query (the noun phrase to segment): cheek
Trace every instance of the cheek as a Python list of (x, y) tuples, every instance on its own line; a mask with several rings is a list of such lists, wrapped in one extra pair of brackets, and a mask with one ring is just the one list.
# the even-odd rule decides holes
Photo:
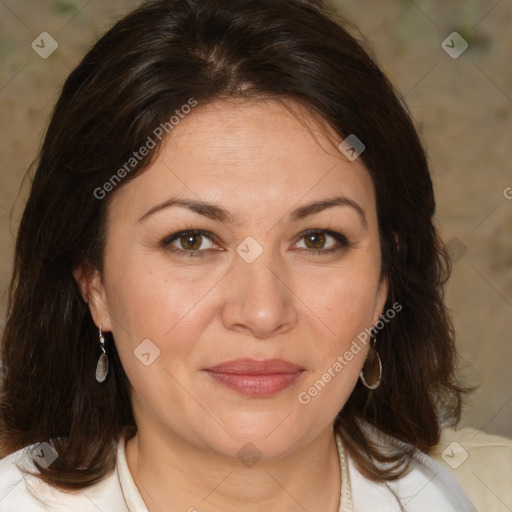
[[(311, 345), (308, 349), (310, 355), (309, 376), (300, 389), (298, 400), (304, 407), (304, 414), (334, 419), (347, 401), (356, 384), (368, 350), (369, 337), (365, 330), (372, 326), (377, 286), (377, 275), (370, 270), (362, 274), (355, 272), (348, 274), (339, 273), (331, 277), (321, 293), (317, 291), (310, 293), (304, 301), (316, 305), (310, 309), (319, 313), (316, 322), (317, 328), (312, 337)], [(301, 297), (306, 297), (305, 291)]]
[(324, 326), (327, 337), (342, 342), (355, 335), (361, 330), (371, 325), (376, 304), (378, 285), (378, 274), (372, 266), (348, 266), (328, 272), (324, 271), (321, 280), (319, 275), (315, 280), (301, 281), (300, 288), (297, 293), (306, 306), (316, 313)]
[[(160, 335), (162, 330), (170, 329), (183, 313), (188, 302), (186, 296), (194, 294), (194, 289), (181, 286), (179, 280), (172, 279), (168, 272), (155, 266), (153, 260), (149, 255), (135, 251), (126, 244), (128, 250), (120, 250), (115, 247), (122, 245), (113, 240), (111, 246), (111, 254), (106, 257), (105, 273), (108, 278), (106, 283), (109, 311), (114, 318), (114, 322), (118, 323), (134, 337)], [(123, 259), (119, 258), (118, 254), (124, 254)]]
[[(312, 337), (310, 349), (310, 375), (302, 387), (299, 402), (306, 405), (305, 411), (314, 415), (323, 415), (334, 418), (342, 408), (356, 384), (368, 350), (369, 335), (367, 331), (373, 324), (379, 278), (379, 267), (376, 261), (359, 252), (350, 262), (346, 261), (344, 266), (334, 269), (324, 276), (322, 287), (317, 286), (303, 287), (299, 293), (304, 302), (316, 315), (316, 329)], [(318, 286), (320, 279), (314, 279)]]
[(125, 262), (109, 273), (108, 294), (110, 314), (113, 320), (113, 332), (117, 350), (124, 370), (135, 391), (134, 399), (138, 401), (139, 407), (152, 415), (151, 408), (166, 396), (169, 402), (178, 403), (183, 409), (187, 405), (179, 401), (183, 394), (182, 385), (187, 382), (191, 352), (205, 327), (211, 312), (205, 297), (212, 285), (205, 280), (195, 280), (192, 287), (190, 279), (171, 277), (162, 269), (149, 265), (151, 258), (140, 258)]
[(193, 341), (198, 339), (206, 324), (214, 313), (209, 305), (209, 298), (215, 279), (210, 275), (182, 271), (172, 271), (160, 261), (145, 254), (141, 254), (135, 257), (126, 258), (122, 261), (110, 261), (104, 272), (109, 276), (107, 283), (107, 294), (114, 335), (120, 356), (124, 352), (124, 359), (128, 364), (132, 362), (128, 356), (145, 340), (149, 339), (159, 349), (162, 356), (168, 357), (170, 368), (176, 368), (182, 356), (193, 349)]

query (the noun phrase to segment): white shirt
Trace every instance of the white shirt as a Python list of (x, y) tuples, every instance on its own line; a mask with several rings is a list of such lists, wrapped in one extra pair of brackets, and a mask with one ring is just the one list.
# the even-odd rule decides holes
[[(400, 511), (400, 507), (392, 491), (400, 498), (404, 510), (416, 512), (473, 512), (477, 510), (453, 474), (441, 463), (419, 451), (415, 453), (411, 471), (399, 480), (380, 484), (367, 480), (357, 469), (352, 459), (348, 454), (340, 437), (336, 436), (341, 472), (340, 505), (339, 512), (391, 512)], [(18, 451), (0, 460), (0, 512), (38, 512), (51, 510), (61, 512), (149, 512), (130, 473), (125, 454), (125, 441), (120, 441), (117, 446), (117, 461), (115, 470), (96, 485), (74, 492), (62, 492), (30, 475), (23, 475), (17, 465), (31, 464), (30, 452), (36, 445)], [(501, 489), (502, 494), (512, 487), (512, 440), (483, 434), (485, 441), (490, 440), (490, 447), (500, 447), (505, 449), (505, 463), (501, 472), (508, 481)], [(478, 499), (485, 504), (484, 512), (497, 512), (512, 510), (512, 496), (503, 494), (493, 501), (484, 501), (481, 495)], [(443, 429), (445, 442), (451, 440), (456, 431), (452, 429)], [(476, 430), (463, 428), (460, 433), (466, 435)], [(439, 450), (451, 448), (440, 443)], [(488, 465), (492, 465), (492, 460), (487, 460)], [(495, 489), (498, 484), (491, 482)]]

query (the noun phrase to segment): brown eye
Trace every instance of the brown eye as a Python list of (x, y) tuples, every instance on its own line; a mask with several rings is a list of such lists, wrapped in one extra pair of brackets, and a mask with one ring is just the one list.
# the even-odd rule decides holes
[(189, 256), (202, 256), (208, 249), (212, 249), (214, 247), (213, 236), (207, 232), (205, 232), (198, 230), (187, 230), (172, 234), (161, 241), (161, 246), (177, 253), (187, 254)]
[(326, 241), (326, 237), (324, 233), (320, 232), (314, 232), (305, 236), (304, 238), (307, 248), (314, 249), (322, 249)]
[(202, 235), (196, 234), (188, 234), (180, 236), (179, 240), (182, 247), (186, 250), (197, 250), (200, 248), (202, 241)]
[[(328, 230), (316, 229), (317, 230), (312, 229), (302, 234), (296, 247), (307, 251), (309, 254), (316, 255), (328, 254), (347, 247), (350, 245), (346, 237), (340, 233)], [(301, 243), (305, 244), (301, 247)], [(329, 245), (326, 246), (327, 242)]]

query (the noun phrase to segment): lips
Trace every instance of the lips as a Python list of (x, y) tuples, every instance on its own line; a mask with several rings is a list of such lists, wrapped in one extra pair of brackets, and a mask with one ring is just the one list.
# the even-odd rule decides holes
[(260, 361), (252, 359), (237, 359), (216, 365), (205, 370), (215, 381), (244, 395), (254, 397), (265, 397), (273, 395), (285, 389), (298, 381), (304, 372), (304, 368), (291, 362), (279, 359), (269, 359)]
[(279, 359), (256, 360), (247, 358), (248, 359), (238, 359), (222, 363), (212, 367), (208, 368), (208, 371), (223, 373), (254, 375), (265, 375), (291, 373), (304, 370), (304, 368), (287, 361)]

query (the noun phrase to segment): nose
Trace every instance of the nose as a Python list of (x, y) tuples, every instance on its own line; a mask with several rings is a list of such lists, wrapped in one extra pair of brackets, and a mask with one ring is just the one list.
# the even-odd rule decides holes
[(279, 259), (279, 255), (269, 250), (264, 250), (256, 260), (249, 263), (237, 255), (233, 264), (233, 268), (228, 274), (224, 284), (226, 288), (225, 298), (222, 308), (221, 316), (224, 326), (228, 329), (244, 332), (256, 338), (264, 339), (285, 333), (296, 325), (298, 316), (296, 306), (296, 299), (292, 287), (292, 280), (285, 266)]

